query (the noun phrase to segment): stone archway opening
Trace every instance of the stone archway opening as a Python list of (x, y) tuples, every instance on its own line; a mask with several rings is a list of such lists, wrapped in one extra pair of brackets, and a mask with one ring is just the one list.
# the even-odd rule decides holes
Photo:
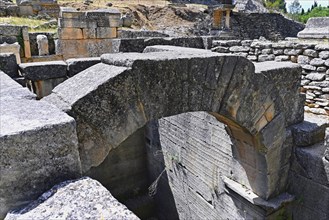
[(239, 182), (264, 201), (272, 199), (285, 192), (286, 173), (289, 167), (288, 158), (285, 153), (286, 127), (303, 120), (303, 101), (299, 93), (299, 79), (300, 69), (297, 65), (289, 64), (278, 64), (268, 63), (258, 67), (243, 57), (213, 53), (202, 50), (171, 47), (165, 46), (146, 49), (147, 53), (107, 54), (102, 56), (102, 63), (94, 66), (69, 79), (54, 89), (52, 94), (44, 99), (56, 105), (76, 119), (80, 157), (84, 175), (102, 163), (107, 156), (137, 130), (145, 125), (149, 121), (186, 112), (194, 112), (199, 111), (210, 112), (217, 119), (227, 125), (230, 135), (236, 144), (235, 155), (240, 158), (239, 164), (246, 172), (247, 179), (237, 174), (234, 181)]

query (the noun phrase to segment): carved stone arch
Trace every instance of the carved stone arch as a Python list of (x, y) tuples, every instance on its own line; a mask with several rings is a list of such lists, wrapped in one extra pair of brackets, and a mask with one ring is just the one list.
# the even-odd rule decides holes
[[(291, 64), (277, 64), (275, 69), (271, 67), (274, 63), (269, 63), (261, 69), (256, 67), (256, 73), (254, 64), (242, 57), (208, 52), (201, 50), (170, 47), (160, 49), (167, 51), (147, 53), (107, 54), (102, 56), (102, 63), (94, 66), (69, 79), (54, 89), (52, 94), (44, 99), (56, 105), (75, 118), (77, 125), (77, 130), (81, 163), (84, 172), (100, 164), (112, 149), (116, 147), (139, 128), (143, 126), (150, 120), (192, 111), (203, 111), (210, 112), (219, 120), (228, 125), (231, 134), (241, 148), (245, 145), (251, 145), (255, 151), (255, 159), (252, 163), (257, 171), (250, 178), (250, 187), (258, 196), (267, 199), (281, 193), (284, 189), (285, 180), (281, 178), (281, 169), (288, 164), (282, 152), (285, 137), (286, 127), (302, 120), (299, 113), (303, 111), (303, 104), (299, 94), (299, 66)], [(301, 100), (297, 105), (293, 104), (297, 100)], [(284, 97), (291, 97), (288, 102)]]

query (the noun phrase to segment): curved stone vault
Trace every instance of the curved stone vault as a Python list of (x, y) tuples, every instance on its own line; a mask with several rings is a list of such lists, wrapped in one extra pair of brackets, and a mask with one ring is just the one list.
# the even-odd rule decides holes
[[(268, 199), (282, 193), (285, 189), (287, 176), (285, 170), (289, 168), (289, 157), (285, 156), (284, 148), (286, 127), (299, 122), (303, 120), (303, 98), (299, 95), (300, 76), (301, 69), (293, 64), (269, 62), (256, 66), (243, 57), (207, 52), (203, 50), (163, 46), (154, 46), (141, 53), (106, 54), (101, 57), (102, 63), (96, 65), (67, 80), (55, 88), (52, 94), (42, 99), (57, 106), (76, 119), (80, 156), (83, 172), (86, 173), (91, 167), (95, 167), (102, 163), (111, 150), (115, 148), (138, 129), (146, 124), (150, 120), (192, 111), (207, 111), (228, 126), (231, 137), (235, 140), (242, 166), (249, 164), (245, 168), (248, 177), (249, 185), (253, 192), (262, 198)], [(243, 149), (252, 149), (253, 160), (249, 161)]]

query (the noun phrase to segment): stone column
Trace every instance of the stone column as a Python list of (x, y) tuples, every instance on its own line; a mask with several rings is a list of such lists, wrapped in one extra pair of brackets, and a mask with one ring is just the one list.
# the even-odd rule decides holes
[(39, 56), (49, 55), (48, 40), (46, 35), (37, 35), (37, 41)]

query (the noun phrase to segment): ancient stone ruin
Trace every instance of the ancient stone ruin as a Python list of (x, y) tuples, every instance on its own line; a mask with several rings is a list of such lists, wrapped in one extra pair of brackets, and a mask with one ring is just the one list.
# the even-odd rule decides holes
[[(126, 219), (329, 219), (329, 213), (329, 68), (329, 47), (326, 42), (325, 27), (314, 29), (318, 21), (310, 20), (304, 31), (300, 32), (299, 39), (290, 37), (273, 42), (262, 37), (255, 39), (232, 38), (235, 34), (222, 36), (171, 37), (154, 31), (121, 31), (122, 19), (118, 10), (79, 11), (69, 8), (62, 8), (59, 18), (58, 40), (48, 33), (28, 33), (25, 27), (9, 27), (12, 32), (0, 27), (1, 47), (5, 48), (0, 55), (0, 219)], [(231, 22), (227, 29), (235, 29)]]

